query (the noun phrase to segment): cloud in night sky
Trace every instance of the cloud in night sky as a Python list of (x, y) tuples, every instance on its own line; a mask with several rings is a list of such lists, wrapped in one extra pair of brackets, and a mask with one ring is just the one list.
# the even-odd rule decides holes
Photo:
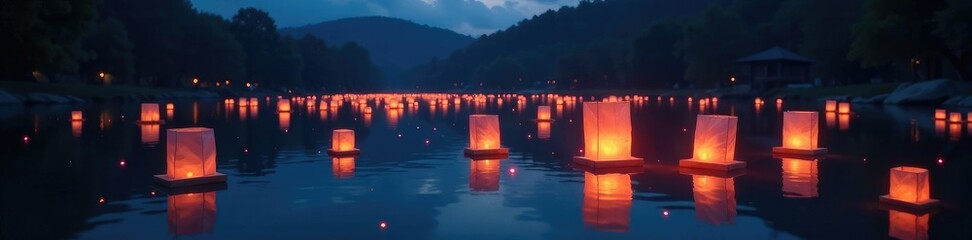
[(202, 11), (215, 13), (230, 18), (239, 8), (254, 7), (267, 11), (276, 20), (279, 27), (292, 27), (349, 17), (372, 16), (382, 16), (400, 18), (427, 25), (444, 28), (475, 37), (509, 27), (519, 21), (541, 13), (550, 9), (557, 9), (564, 5), (576, 6), (580, 0), (191, 0), (194, 6)]

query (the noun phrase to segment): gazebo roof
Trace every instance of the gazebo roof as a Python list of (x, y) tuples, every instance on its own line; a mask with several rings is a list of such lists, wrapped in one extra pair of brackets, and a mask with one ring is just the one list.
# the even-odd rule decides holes
[(810, 63), (814, 62), (811, 59), (801, 56), (782, 48), (778, 46), (776, 46), (767, 50), (736, 60), (736, 62), (751, 62), (774, 61), (790, 61), (797, 62)]

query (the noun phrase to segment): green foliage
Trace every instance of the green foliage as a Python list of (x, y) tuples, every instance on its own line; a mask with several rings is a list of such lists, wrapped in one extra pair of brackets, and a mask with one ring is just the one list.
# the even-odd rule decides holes
[(678, 50), (683, 58), (686, 65), (685, 74), (685, 80), (698, 87), (715, 87), (724, 82), (730, 74), (732, 66), (734, 60), (756, 50), (752, 47), (753, 37), (746, 29), (741, 18), (734, 13), (725, 11), (719, 7), (710, 7), (699, 20), (685, 26), (683, 39), (678, 45)]
[(299, 80), (300, 58), (293, 51), (290, 42), (280, 37), (274, 21), (267, 12), (253, 8), (245, 8), (239, 10), (237, 14), (233, 16), (231, 26), (232, 31), (247, 53), (246, 65), (248, 80), (253, 82), (270, 86), (278, 86), (295, 85)]
[(324, 40), (322, 40), (312, 35), (306, 35), (302, 38), (296, 41), (296, 45), (297, 51), (301, 58), (304, 66), (301, 75), (303, 78), (303, 84), (313, 89), (329, 88), (328, 80), (332, 78), (331, 59), (331, 52)]
[(0, 57), (0, 77), (21, 80), (29, 80), (29, 73), (37, 70), (46, 71), (75, 72), (78, 68), (78, 60), (84, 58), (85, 54), (81, 47), (81, 38), (89, 28), (95, 16), (94, 0), (5, 0), (0, 2), (0, 18), (3, 22), (0, 26)]
[(83, 48), (88, 51), (88, 60), (83, 62), (81, 74), (85, 76), (93, 77), (102, 72), (112, 73), (113, 78), (122, 79), (131, 79), (134, 74), (134, 56), (132, 52), (134, 45), (130, 39), (124, 25), (119, 21), (113, 18), (105, 18), (93, 27), (93, 29), (86, 34), (83, 40)]
[(684, 74), (684, 63), (678, 57), (673, 49), (677, 42), (681, 40), (683, 35), (683, 27), (680, 23), (673, 21), (665, 21), (654, 25), (640, 37), (634, 40), (632, 52), (633, 56), (631, 62), (632, 76), (637, 82), (635, 86), (643, 88), (665, 88), (670, 87), (679, 82), (682, 78)]

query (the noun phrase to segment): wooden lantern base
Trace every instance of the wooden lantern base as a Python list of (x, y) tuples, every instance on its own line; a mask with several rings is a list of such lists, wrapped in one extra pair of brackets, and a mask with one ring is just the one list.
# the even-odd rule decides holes
[(599, 167), (601, 168), (581, 164), (575, 161), (569, 165), (575, 169), (591, 173), (596, 175), (609, 174), (639, 174), (644, 172), (643, 165), (623, 167)]
[(136, 123), (142, 125), (158, 125), (165, 124), (165, 122), (164, 120), (154, 121), (148, 121), (136, 120)]
[(745, 168), (741, 168), (733, 170), (726, 171), (720, 170), (716, 170), (697, 168), (679, 168), (678, 171), (680, 174), (687, 175), (696, 175), (716, 177), (725, 178), (732, 178), (744, 175), (748, 172)]
[(552, 119), (533, 119), (534, 122), (554, 122), (555, 120), (551, 118)]
[(508, 148), (486, 149), (478, 149), (464, 148), (464, 156), (469, 158), (476, 159), (488, 159), (507, 158), (509, 153)]
[(741, 161), (732, 161), (723, 163), (719, 163), (709, 162), (693, 159), (684, 159), (679, 161), (679, 167), (684, 168), (692, 168), (713, 170), (722, 171), (729, 171), (738, 169), (742, 169), (746, 167), (746, 163)]
[(156, 175), (154, 177), (155, 182), (166, 187), (173, 188), (178, 188), (182, 187), (204, 185), (220, 183), (225, 183), (227, 180), (227, 175), (217, 172), (212, 175), (208, 176), (188, 178), (184, 179), (175, 179), (169, 178), (166, 174)]
[(573, 158), (573, 162), (579, 165), (585, 166), (598, 169), (605, 168), (626, 168), (635, 167), (639, 168), (643, 167), (644, 162), (642, 158), (637, 158), (631, 157), (622, 159), (602, 160), (596, 160), (588, 158), (581, 156), (576, 156)]
[(360, 154), (360, 149), (355, 149), (344, 151), (339, 151), (330, 149), (326, 151), (328, 155), (334, 157), (350, 157), (359, 156)]
[(936, 207), (940, 204), (940, 201), (935, 199), (929, 199), (925, 201), (919, 202), (907, 202), (892, 198), (888, 195), (884, 195), (879, 197), (879, 203), (888, 205), (893, 208), (900, 208), (905, 210), (918, 211), (922, 211), (929, 210)]
[(823, 155), (828, 153), (828, 148), (799, 149), (782, 147), (774, 147), (771, 151), (775, 154), (792, 155), (815, 156)]
[(158, 190), (167, 195), (176, 195), (192, 193), (202, 193), (220, 191), (227, 189), (227, 182), (220, 182), (218, 183), (214, 183), (174, 188), (164, 188)]

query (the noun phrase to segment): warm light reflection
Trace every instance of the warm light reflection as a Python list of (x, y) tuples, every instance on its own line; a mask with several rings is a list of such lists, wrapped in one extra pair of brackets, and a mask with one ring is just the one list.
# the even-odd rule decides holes
[(399, 119), (401, 114), (401, 110), (397, 108), (395, 109), (391, 109), (387, 110), (387, 119), (389, 128), (393, 129), (397, 128)]
[(153, 145), (158, 143), (160, 139), (159, 138), (160, 126), (157, 124), (140, 124), (141, 138), (141, 143), (148, 145)]
[(355, 166), (355, 157), (332, 157), (332, 171), (335, 178), (341, 179), (345, 179), (350, 178), (354, 176)]
[(951, 112), (953, 113), (949, 113), (949, 122), (952, 123), (961, 123), (962, 121), (962, 114), (958, 112)]
[(950, 123), (949, 126), (949, 140), (952, 141), (958, 141), (961, 139), (962, 131), (962, 124), (958, 123)]
[(817, 148), (818, 132), (818, 117), (817, 112), (801, 111), (786, 111), (783, 116), (783, 147), (795, 149), (813, 149)]
[(733, 224), (736, 214), (736, 204), (734, 184), (733, 178), (725, 178), (709, 176), (696, 175), (692, 175), (693, 181), (693, 191), (696, 214), (697, 219), (703, 222), (715, 225), (728, 224)]
[(551, 130), (551, 123), (549, 122), (537, 122), (537, 129), (538, 127), (537, 134), (537, 138), (540, 139), (548, 139), (550, 138)]
[(211, 176), (216, 174), (216, 158), (215, 137), (213, 129), (207, 128), (196, 127), (190, 128), (169, 129), (167, 133), (166, 152), (167, 176), (172, 179), (176, 180), (197, 177)]
[(605, 160), (627, 159), (632, 158), (631, 153), (631, 129), (630, 106), (629, 102), (585, 102), (583, 106), (583, 119), (585, 146), (585, 158), (596, 161)]
[(832, 128), (836, 127), (836, 122), (837, 114), (833, 112), (826, 112), (825, 115), (826, 120), (826, 124), (828, 128)]
[(704, 162), (715, 163), (726, 163), (734, 161), (735, 148), (737, 125), (738, 118), (733, 116), (715, 115), (698, 115), (697, 120), (695, 134), (693, 159)]
[(850, 115), (848, 114), (839, 114), (838, 117), (838, 124), (839, 128), (841, 131), (845, 131), (849, 129), (850, 121)]
[(929, 225), (929, 218), (930, 214), (921, 214), (921, 215), (904, 212), (893, 210), (889, 210), (889, 222), (888, 235), (893, 238), (904, 240), (922, 240), (929, 239), (928, 233)]
[(216, 218), (216, 204), (215, 200), (216, 192), (206, 192), (204, 193), (190, 193), (168, 196), (168, 203), (167, 220), (170, 233), (178, 235), (189, 235), (210, 232), (214, 229)]
[(945, 136), (946, 122), (945, 120), (935, 120), (934, 127), (935, 125), (935, 132), (937, 137), (943, 137)]
[(469, 185), (472, 191), (477, 192), (491, 192), (499, 190), (500, 164), (500, 160), (496, 159), (491, 159), (489, 160), (470, 160), (470, 176)]
[(816, 159), (812, 160), (808, 160), (789, 158), (782, 158), (782, 191), (784, 197), (797, 198), (809, 198), (818, 196), (818, 162)]
[(477, 150), (496, 149), (500, 149), (500, 134), (499, 119), (498, 115), (483, 115), (475, 114), (469, 116), (469, 125), (470, 149)]
[(627, 232), (630, 228), (630, 212), (633, 194), (630, 175), (626, 174), (606, 174), (598, 175), (585, 171), (584, 186), (583, 211), (583, 221), (586, 226), (589, 226), (601, 231), (620, 232)]
[(288, 132), (290, 127), (291, 113), (289, 112), (278, 112), (278, 120), (281, 131)]
[(71, 128), (72, 136), (75, 137), (80, 137), (82, 133), (82, 121), (71, 121)]
[(908, 203), (918, 203), (928, 201), (930, 198), (930, 185), (929, 181), (928, 170), (926, 169), (914, 167), (895, 167), (890, 170), (889, 198)]

